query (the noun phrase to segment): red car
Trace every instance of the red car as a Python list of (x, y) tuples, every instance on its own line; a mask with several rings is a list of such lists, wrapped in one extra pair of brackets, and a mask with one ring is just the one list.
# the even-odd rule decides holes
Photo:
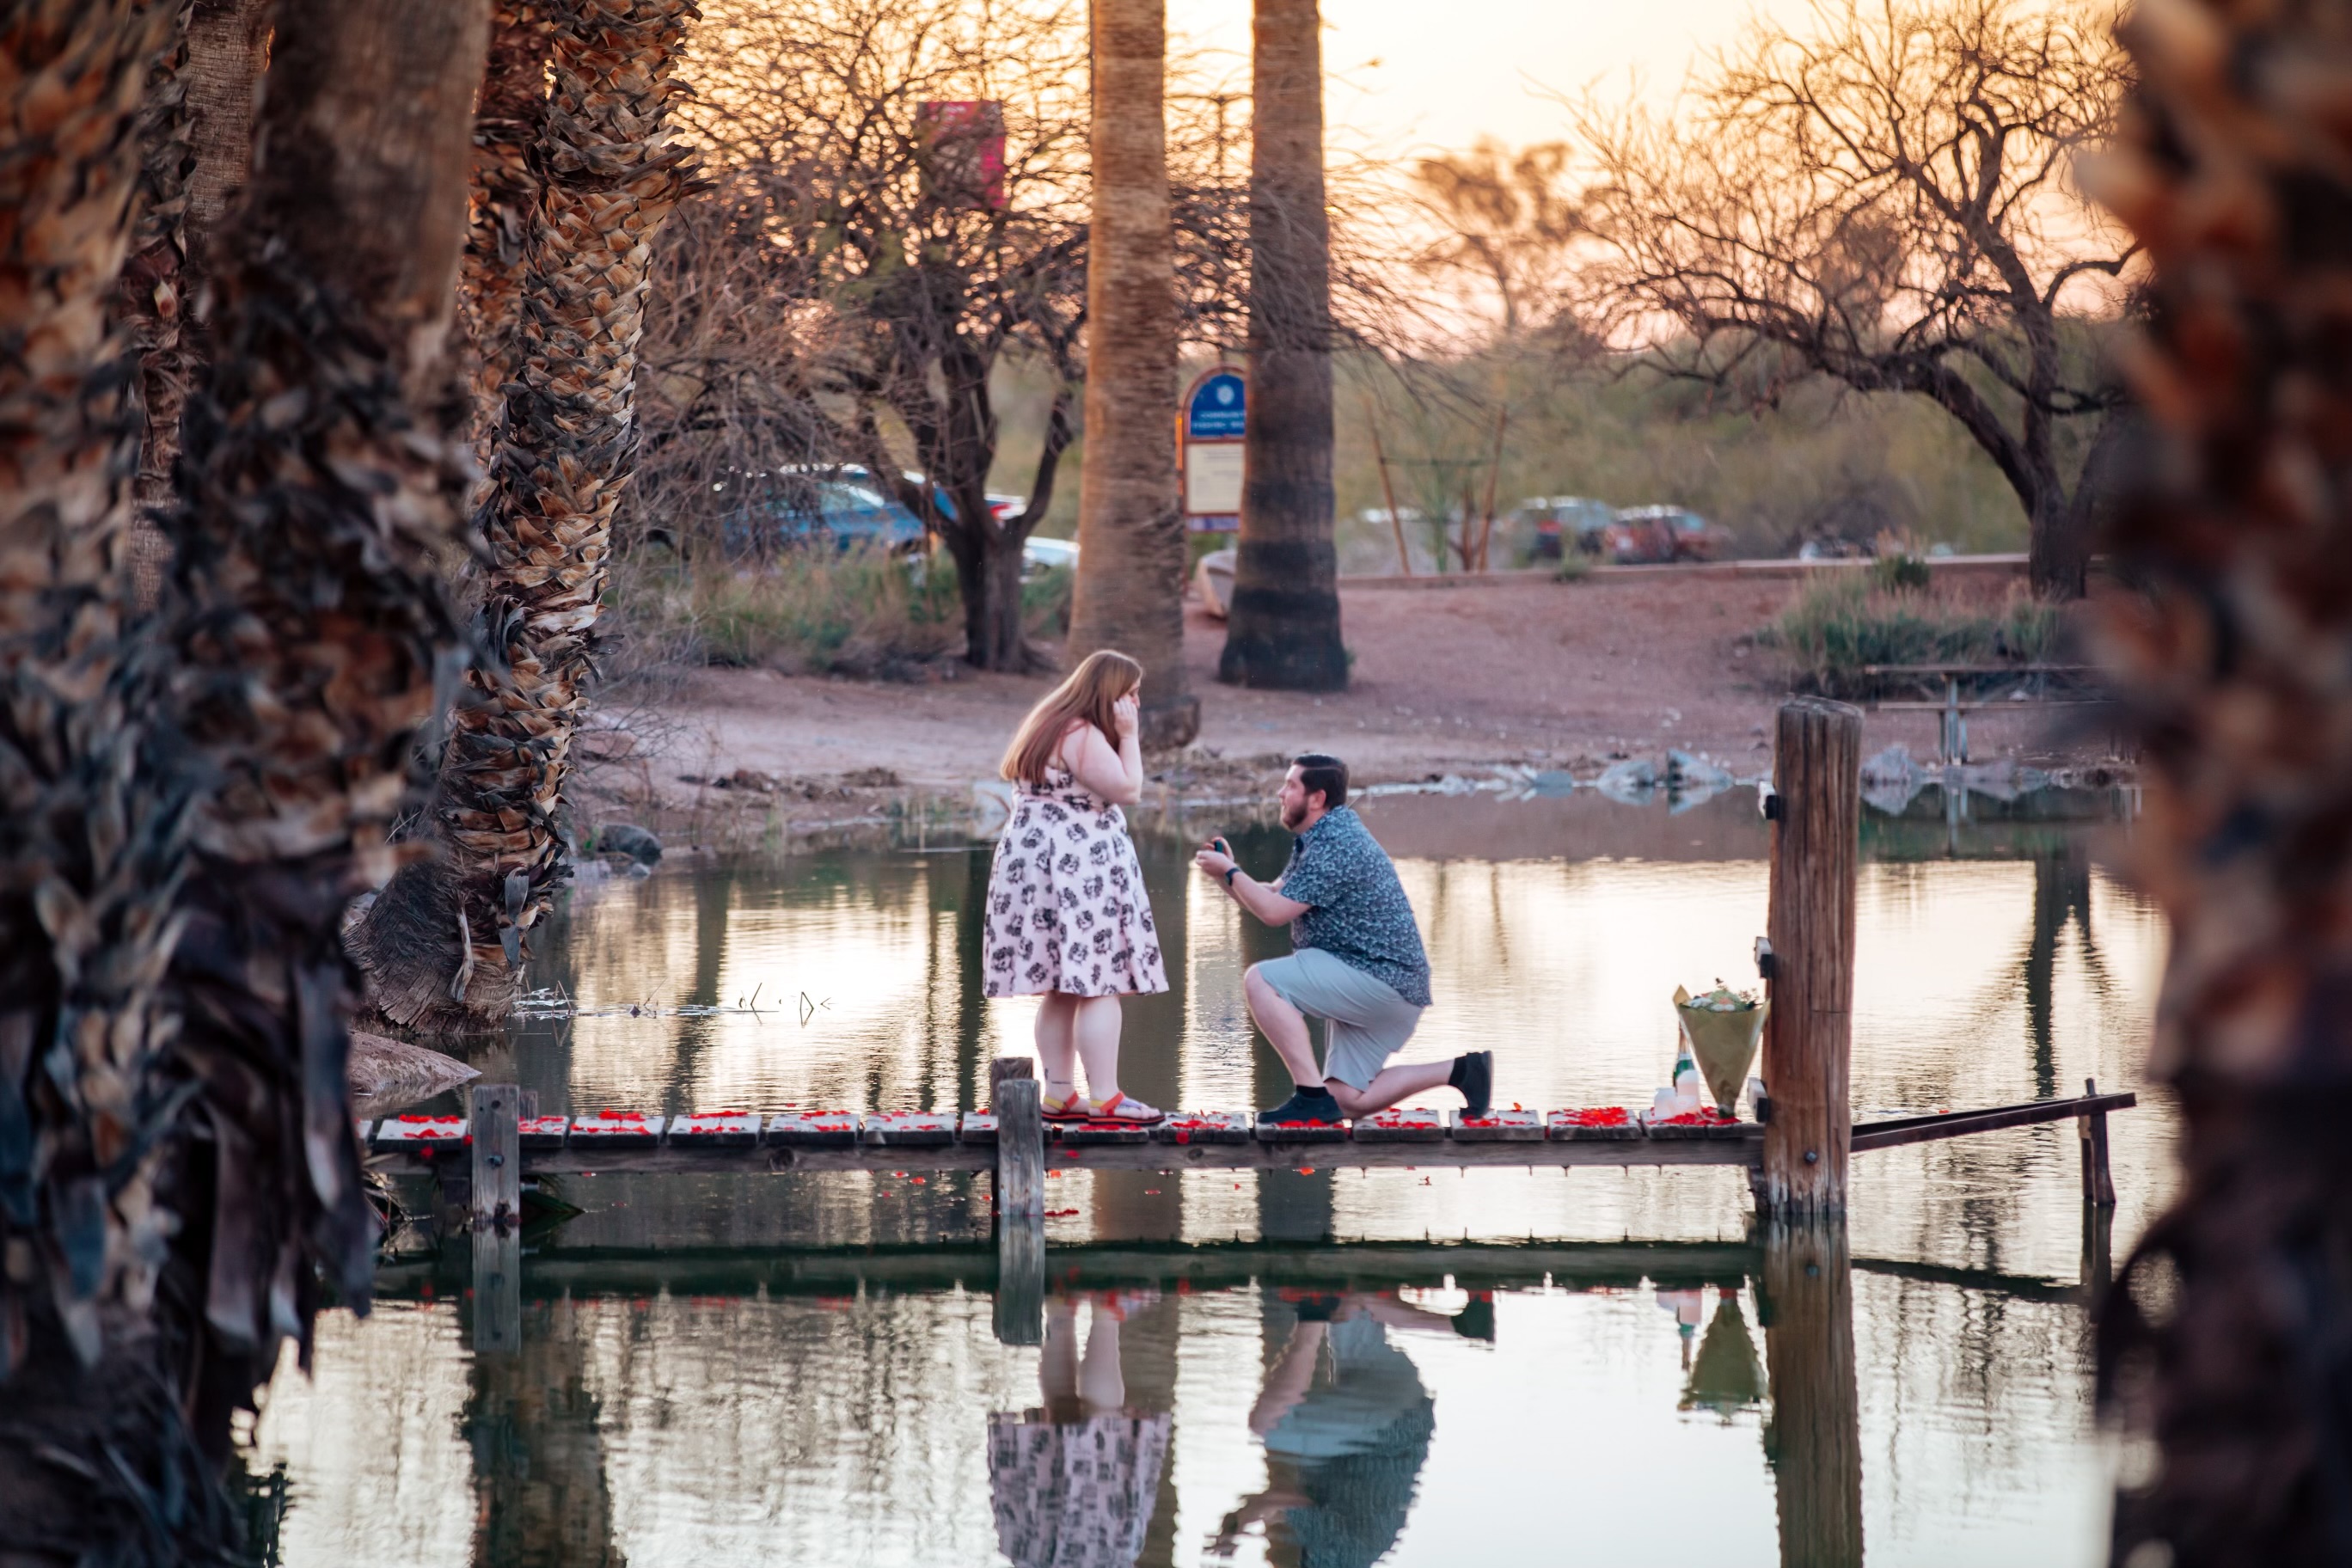
[(1663, 505), (1620, 509), (1602, 535), (1602, 558), (1622, 563), (1660, 563), (1679, 561), (1705, 561), (1716, 559), (1728, 540), (1727, 531), (1683, 508)]

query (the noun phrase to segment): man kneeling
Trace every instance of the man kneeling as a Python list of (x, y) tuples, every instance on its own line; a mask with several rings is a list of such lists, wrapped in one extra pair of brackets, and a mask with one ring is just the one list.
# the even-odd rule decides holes
[[(1294, 1077), (1297, 1091), (1283, 1106), (1259, 1113), (1260, 1122), (1335, 1122), (1382, 1110), (1423, 1090), (1447, 1085), (1462, 1091), (1470, 1115), (1487, 1114), (1492, 1092), (1492, 1052), (1472, 1052), (1444, 1062), (1391, 1067), (1383, 1064), (1408, 1041), (1431, 1000), (1429, 966), (1408, 899), (1386, 854), (1346, 801), (1349, 777), (1344, 763), (1310, 752), (1294, 760), (1278, 795), (1282, 823), (1297, 836), (1288, 867), (1276, 884), (1262, 884), (1240, 871), (1221, 840), (1201, 849), (1195, 862), (1245, 909), (1267, 924), (1290, 924), (1295, 953), (1253, 965), (1245, 973), (1245, 996), (1254, 1020)], [(1308, 1015), (1328, 1020), (1327, 1058), (1318, 1070), (1306, 1020)]]

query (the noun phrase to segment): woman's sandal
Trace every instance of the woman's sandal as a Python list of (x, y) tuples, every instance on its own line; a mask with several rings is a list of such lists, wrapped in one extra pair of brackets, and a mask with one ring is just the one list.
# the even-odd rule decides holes
[(1122, 1091), (1116, 1091), (1108, 1099), (1092, 1104), (1091, 1111), (1082, 1119), (1092, 1121), (1141, 1125), (1153, 1125), (1164, 1121), (1168, 1113), (1127, 1097)]
[(1074, 1084), (1070, 1093), (1057, 1100), (1041, 1090), (1040, 1102), (1042, 1120), (1050, 1122), (1082, 1122), (1088, 1120), (1090, 1115), (1086, 1100), (1078, 1094)]

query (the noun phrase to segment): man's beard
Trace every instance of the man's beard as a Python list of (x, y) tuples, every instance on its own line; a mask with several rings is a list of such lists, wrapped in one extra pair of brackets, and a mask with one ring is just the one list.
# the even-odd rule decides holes
[(1297, 832), (1307, 814), (1303, 802), (1295, 806), (1286, 805), (1281, 807), (1281, 820), (1286, 830)]

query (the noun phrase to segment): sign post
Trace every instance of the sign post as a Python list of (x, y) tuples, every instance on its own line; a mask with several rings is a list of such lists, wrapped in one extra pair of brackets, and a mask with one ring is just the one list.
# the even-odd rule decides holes
[(1241, 366), (1219, 365), (1197, 376), (1181, 402), (1179, 422), (1179, 448), (1182, 487), (1182, 508), (1189, 531), (1210, 533), (1237, 532), (1245, 471), (1246, 380)]

